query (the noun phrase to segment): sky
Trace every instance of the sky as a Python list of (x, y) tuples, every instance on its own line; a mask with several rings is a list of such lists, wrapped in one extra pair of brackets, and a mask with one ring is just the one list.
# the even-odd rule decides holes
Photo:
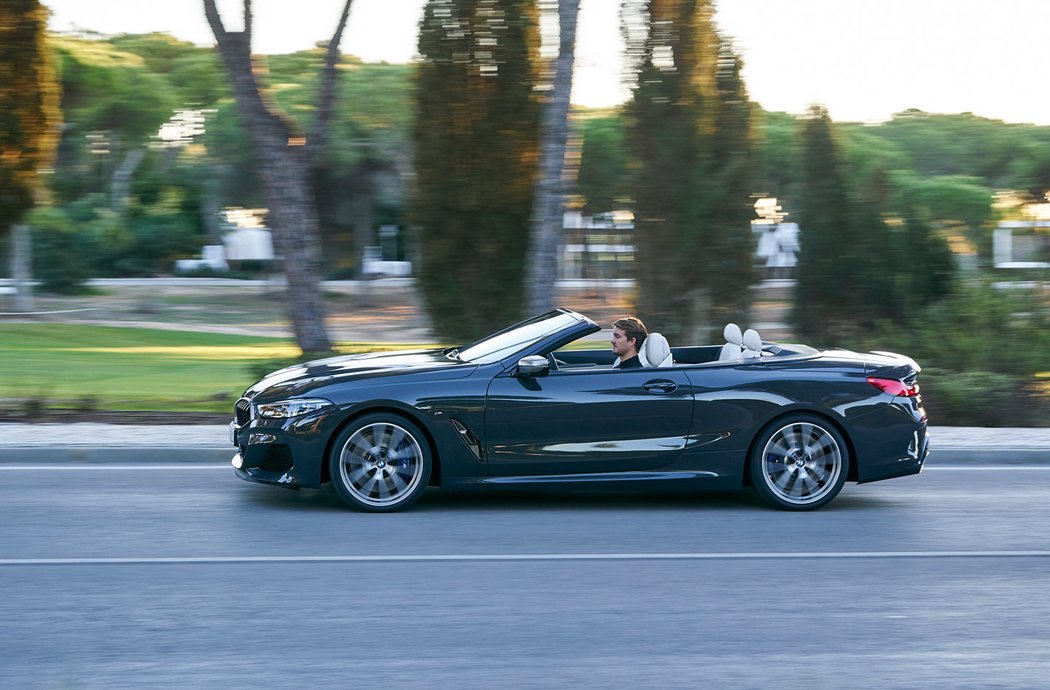
[[(716, 21), (745, 60), (744, 78), (752, 98), (767, 110), (801, 113), (812, 103), (825, 104), (834, 120), (878, 122), (910, 107), (937, 113), (970, 112), (995, 119), (1050, 125), (1050, 0), (719, 0)], [(42, 0), (52, 11), (51, 28), (58, 31), (87, 30), (108, 34), (162, 31), (201, 45), (214, 44), (200, 0)], [(597, 108), (623, 102), (630, 94), (621, 81), (622, 51), (618, 14), (620, 0), (582, 0), (578, 26), (573, 102)], [(367, 61), (408, 62), (416, 55), (417, 30), (425, 0), (354, 0), (341, 49)], [(255, 53), (280, 53), (306, 49), (331, 37), (344, 1), (340, 0), (253, 0)], [(242, 29), (241, 0), (217, 0), (228, 30)]]

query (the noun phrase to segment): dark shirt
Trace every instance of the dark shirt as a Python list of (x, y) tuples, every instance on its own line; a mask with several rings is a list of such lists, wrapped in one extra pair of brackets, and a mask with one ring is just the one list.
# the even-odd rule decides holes
[(625, 369), (642, 368), (638, 355), (636, 355), (628, 359), (624, 360), (620, 362), (617, 368), (621, 369)]

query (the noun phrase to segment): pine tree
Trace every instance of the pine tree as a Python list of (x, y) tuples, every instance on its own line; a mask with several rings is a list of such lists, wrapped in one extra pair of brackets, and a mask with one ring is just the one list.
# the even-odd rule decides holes
[(32, 207), (43, 184), (39, 173), (52, 163), (57, 146), (61, 114), (59, 110), (59, 89), (52, 63), (51, 52), (45, 44), (47, 11), (38, 0), (4, 0), (0, 5), (0, 232), (11, 230), (14, 246), (12, 265), (19, 291), (16, 308), (24, 310), (29, 308), (27, 288), (28, 266), (27, 251), (21, 250), (28, 245), (28, 230), (18, 224)]
[(536, 83), (539, 40), (536, 5), (530, 0), (429, 0), (420, 28), (415, 137), (417, 184), (413, 215), (419, 231), (422, 260), (420, 283), (435, 332), (442, 338), (459, 342), (488, 333), (523, 313), (523, 274), (536, 172), (539, 110), (533, 87)]

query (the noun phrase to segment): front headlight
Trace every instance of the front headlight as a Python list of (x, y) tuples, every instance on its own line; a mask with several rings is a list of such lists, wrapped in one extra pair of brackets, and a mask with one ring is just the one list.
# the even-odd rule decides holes
[(334, 404), (325, 399), (291, 399), (255, 405), (258, 416), (266, 418), (290, 418), (317, 411)]

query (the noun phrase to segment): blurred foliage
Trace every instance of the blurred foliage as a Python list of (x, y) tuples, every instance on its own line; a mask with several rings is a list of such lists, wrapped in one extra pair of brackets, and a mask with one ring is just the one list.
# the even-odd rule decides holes
[(881, 321), (910, 322), (925, 305), (948, 297), (956, 264), (945, 239), (930, 218), (946, 208), (935, 191), (948, 190), (949, 198), (958, 185), (947, 184), (897, 188), (884, 162), (896, 158), (892, 154), (851, 169), (865, 171), (862, 184), (848, 174), (851, 168), (841, 153), (844, 149), (825, 109), (814, 105), (803, 131), (803, 164), (800, 182), (800, 247), (793, 317), (798, 336), (818, 344), (842, 343), (876, 330)]
[(859, 348), (905, 352), (925, 367), (920, 379), (926, 406), (933, 424), (992, 426), (1050, 426), (1050, 389), (1044, 383), (1050, 373), (1050, 296), (1045, 288), (1035, 290), (997, 286), (987, 278), (973, 277), (959, 280), (948, 299), (941, 300), (916, 313), (904, 326), (898, 322), (885, 321), (858, 339)]
[(418, 276), (437, 337), (454, 341), (468, 341), (499, 329), (520, 316), (523, 302), (523, 274), (538, 155), (539, 103), (537, 96), (539, 40), (537, 6), (529, 0), (431, 0), (426, 6), (420, 30), (416, 98), (417, 120), (414, 132), (417, 178), (412, 220), (418, 226), (422, 264)]
[(750, 228), (755, 162), (752, 122), (754, 111), (741, 77), (742, 62), (713, 27), (713, 3), (708, 0), (682, 0), (667, 3), (625, 2), (624, 11), (629, 63), (638, 76), (632, 99), (625, 107), (634, 170), (635, 230), (635, 277), (638, 282), (638, 312), (642, 319), (675, 341), (701, 341), (748, 307), (753, 271), (754, 238)]
[(134, 202), (123, 215), (114, 212), (105, 194), (88, 194), (64, 206), (38, 209), (29, 216), (33, 234), (33, 255), (34, 275), (41, 280), (44, 291), (63, 293), (79, 293), (85, 280), (102, 275), (120, 277), (145, 277), (169, 272), (176, 259), (197, 253), (204, 240), (198, 211), (179, 186), (169, 185), (160, 190), (149, 203)]
[(62, 107), (66, 120), (65, 137), (97, 132), (108, 134), (106, 144), (112, 149), (120, 150), (128, 146), (139, 146), (167, 120), (180, 100), (177, 94), (163, 74), (153, 71), (141, 56), (121, 50), (110, 42), (57, 36), (52, 42), (60, 54), (63, 91)]
[[(50, 39), (62, 80), (65, 125), (51, 186), (59, 208), (93, 195), (105, 195), (113, 207), (117, 170), (124, 164), (131, 179), (131, 193), (119, 222), (138, 222), (136, 210), (178, 196), (183, 236), (208, 241), (202, 218), (225, 206), (263, 206), (252, 147), (248, 143), (215, 51), (159, 34), (118, 36), (98, 40), (52, 35)], [(938, 233), (957, 235), (988, 255), (991, 243), (985, 226), (996, 219), (990, 201), (995, 189), (1011, 188), (1038, 196), (1050, 186), (1050, 128), (1002, 123), (969, 115), (937, 115), (907, 110), (881, 126), (831, 123), (840, 142), (844, 178), (852, 196), (875, 184), (886, 201), (879, 208), (893, 218), (909, 203)], [(381, 223), (407, 224), (407, 184), (412, 172), (417, 65), (364, 64), (346, 55), (340, 63), (340, 101), (331, 138), (315, 182), (329, 274), (352, 275), (357, 267), (356, 246), (376, 243), (374, 228)], [(582, 152), (574, 193), (591, 213), (632, 206), (641, 188), (657, 186), (656, 177), (637, 177), (641, 166), (631, 155), (629, 107), (593, 112), (578, 108), (574, 116), (581, 126)], [(758, 177), (747, 191), (774, 194), (795, 221), (801, 207), (802, 120), (784, 113), (757, 111), (752, 105), (753, 161)], [(304, 132), (311, 119), (323, 50), (317, 48), (290, 55), (260, 56), (260, 66), (273, 86), (267, 94), (298, 119)], [(704, 213), (709, 184), (675, 176), (686, 168), (674, 156), (692, 156), (690, 145), (655, 127), (651, 133), (666, 142), (667, 180), (682, 187), (692, 213)], [(185, 132), (181, 141), (161, 141), (157, 130), (187, 108), (204, 111), (204, 132)], [(121, 271), (146, 269), (108, 260), (94, 269), (99, 275), (119, 266)], [(717, 88), (709, 60), (702, 82), (712, 94)], [(709, 107), (700, 122), (712, 123), (718, 109)], [(703, 179), (721, 179), (725, 170), (707, 170)], [(635, 26), (635, 44), (647, 35)], [(696, 265), (716, 255), (712, 247)], [(659, 143), (649, 155), (661, 155)]]
[[(857, 235), (840, 150), (833, 137), (830, 118), (823, 108), (813, 107), (803, 132), (803, 162), (801, 174), (799, 253), (792, 319), (797, 335), (818, 344), (828, 343), (842, 327), (853, 323), (860, 295), (848, 289), (854, 278), (850, 269), (867, 258), (857, 253), (861, 247), (852, 248)], [(843, 262), (839, 261), (839, 251), (849, 252)]]
[(18, 223), (35, 202), (43, 183), (40, 173), (51, 165), (58, 141), (57, 134), (61, 125), (61, 112), (59, 108), (59, 86), (56, 80), (53, 60), (45, 40), (48, 11), (36, 0), (5, 0), (0, 6), (0, 233), (5, 233), (11, 224)]
[(912, 350), (928, 360), (931, 366), (954, 371), (988, 371), (1027, 377), (1050, 370), (1050, 295), (1025, 289), (996, 287), (990, 280), (977, 278), (961, 281), (951, 299), (932, 305), (909, 328)]
[(616, 111), (596, 111), (592, 113), (582, 112), (579, 117), (579, 125), (582, 147), (575, 191), (582, 201), (582, 212), (591, 215), (630, 207), (633, 193), (632, 182), (629, 175), (629, 160), (626, 141), (625, 123)]
[[(198, 256), (201, 245), (216, 241), (204, 220), (228, 205), (249, 208), (264, 206), (254, 151), (247, 138), (216, 52), (160, 34), (118, 36), (97, 40), (55, 35), (49, 40), (60, 64), (64, 93), (62, 105), (67, 120), (52, 181), (55, 203), (63, 212), (88, 224), (80, 227), (89, 235), (114, 241), (112, 247), (80, 259), (90, 262), (93, 275), (143, 275), (171, 272), (174, 259)], [(404, 181), (411, 169), (410, 143), (414, 65), (363, 64), (358, 59), (345, 55), (340, 65), (340, 102), (353, 105), (337, 111), (329, 144), (314, 181), (330, 271), (354, 264), (352, 236), (355, 211), (364, 203), (380, 223), (404, 223)], [(324, 51), (317, 48), (301, 53), (260, 57), (260, 69), (267, 70), (273, 86), (269, 94), (306, 129), (311, 119)], [(199, 128), (180, 126), (180, 113), (198, 113)], [(370, 231), (361, 244), (375, 244), (374, 231)]]
[(26, 219), (31, 228), (33, 249), (33, 276), (40, 281), (42, 290), (62, 294), (77, 294), (84, 291), (84, 284), (92, 275), (92, 263), (82, 259), (93, 255), (95, 247), (88, 234), (75, 225), (64, 211), (51, 207), (41, 207), (30, 212)]
[(933, 425), (992, 427), (1044, 427), (1050, 425), (1050, 396), (1029, 379), (986, 371), (954, 372), (928, 369), (920, 376), (924, 406)]

